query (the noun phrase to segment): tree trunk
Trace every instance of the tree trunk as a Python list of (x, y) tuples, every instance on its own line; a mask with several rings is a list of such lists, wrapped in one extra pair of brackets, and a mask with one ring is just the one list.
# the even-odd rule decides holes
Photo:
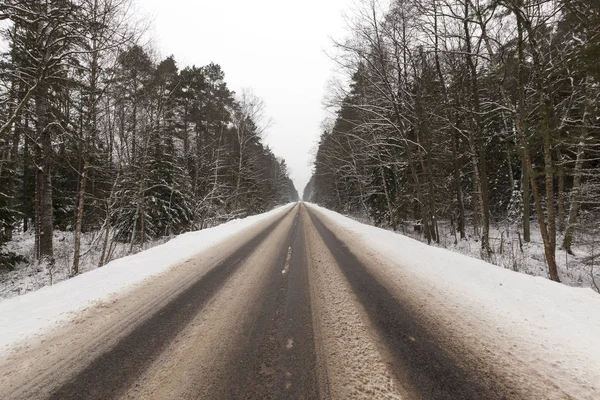
[(489, 194), (487, 178), (487, 165), (486, 161), (485, 150), (481, 141), (483, 136), (483, 124), (481, 120), (481, 112), (478, 80), (476, 68), (473, 60), (471, 42), (471, 34), (469, 28), (469, 3), (465, 2), (463, 26), (465, 36), (466, 60), (470, 75), (470, 85), (472, 100), (473, 112), (473, 118), (475, 126), (475, 134), (470, 130), (470, 142), (474, 166), (476, 190), (479, 202), (482, 229), (481, 240), (482, 251), (484, 255), (488, 255), (492, 253), (489, 241), (489, 226), (490, 222), (489, 207)]
[(105, 222), (105, 228), (102, 249), (100, 259), (99, 259), (97, 267), (99, 268), (105, 265), (106, 256), (109, 239), (110, 229), (110, 225), (108, 217), (107, 218)]
[(243, 133), (241, 135), (238, 128), (238, 143), (239, 145), (238, 160), (236, 181), (234, 193), (235, 198), (234, 199), (234, 209), (237, 211), (239, 207), (239, 203), (240, 199), (239, 196), (241, 184), (242, 173), (244, 158), (244, 147), (243, 140), (244, 142)]
[[(530, 175), (530, 169), (526, 164), (527, 128), (525, 124), (526, 119), (525, 100), (524, 63), (523, 32), (521, 19), (517, 16), (518, 48), (518, 67), (517, 72), (518, 86), (518, 102), (519, 108), (516, 115), (515, 127), (522, 130), (521, 134), (522, 138), (521, 142), (523, 147), (522, 152), (522, 190), (523, 212), (523, 240), (528, 243), (531, 241), (531, 231), (530, 222), (531, 216), (530, 181), (532, 178)], [(505, 101), (508, 103), (508, 99)]]
[(508, 175), (509, 179), (509, 183), (511, 191), (514, 190), (515, 186), (514, 172), (513, 170), (512, 163), (510, 155), (510, 151), (509, 153), (508, 149), (506, 153), (507, 161)]
[[(111, 223), (112, 206), (116, 188), (121, 175), (121, 166), (120, 164), (113, 182), (110, 193), (108, 197), (105, 201), (106, 210), (104, 228), (105, 226), (104, 238), (101, 256), (98, 264), (98, 268), (104, 265), (106, 261), (110, 256), (110, 249), (107, 254), (107, 249), (109, 241), (109, 234)], [(111, 171), (112, 169), (112, 164), (108, 164)], [(109, 176), (112, 176), (112, 173), (109, 173)]]
[[(21, 116), (15, 121), (13, 135), (13, 140), (10, 149), (10, 157), (7, 157), (8, 161), (7, 166), (8, 174), (9, 172), (7, 193), (9, 196), (8, 204), (10, 209), (15, 209), (18, 203), (17, 200), (17, 180), (15, 176), (18, 165), (19, 151), (19, 145), (21, 137), (22, 128), (22, 118)], [(10, 225), (7, 224), (4, 229), (5, 240), (12, 240), (14, 225), (13, 227), (14, 221), (11, 220)]]
[(460, 233), (460, 238), (464, 240), (466, 236), (465, 229), (465, 214), (461, 180), (460, 171), (460, 162), (458, 152), (458, 147), (457, 142), (458, 140), (457, 133), (454, 133), (452, 139), (453, 163), (453, 170), (459, 214), (458, 215), (458, 229)]
[[(543, 132), (546, 181), (546, 195), (548, 199), (547, 210), (547, 221), (545, 217), (543, 203), (536, 180), (529, 151), (525, 127), (524, 93), (520, 89), (519, 96), (519, 110), (515, 113), (514, 122), (516, 132), (523, 151), (523, 165), (529, 180), (540, 227), (546, 261), (548, 266), (550, 279), (560, 283), (555, 255), (556, 239), (554, 212), (553, 180), (552, 171), (553, 166), (551, 156), (548, 111), (544, 111)], [(523, 83), (522, 67), (524, 63), (523, 46), (523, 22), (521, 14), (518, 10), (513, 10), (516, 16), (519, 39), (517, 44), (519, 57), (518, 76), (519, 82)], [(499, 87), (507, 107), (511, 104), (502, 82)], [(524, 197), (524, 204), (528, 203), (529, 199)], [(548, 105), (544, 103), (544, 108)]]
[(35, 109), (37, 120), (36, 124), (37, 138), (38, 142), (36, 148), (37, 152), (36, 195), (36, 224), (37, 228), (36, 243), (36, 255), (37, 259), (47, 259), (51, 264), (53, 261), (53, 214), (51, 165), (52, 161), (52, 144), (51, 131), (47, 125), (48, 90), (46, 85), (41, 85), (35, 97)]
[(137, 150), (136, 146), (137, 138), (137, 116), (138, 110), (137, 81), (137, 77), (134, 73), (134, 78), (133, 83), (134, 87), (133, 100), (132, 123), (132, 136), (131, 143), (132, 141), (131, 160), (132, 164), (135, 164), (137, 161)]
[(381, 164), (381, 157), (380, 159), (380, 164), (379, 168), (380, 172), (380, 176), (382, 180), (382, 184), (383, 188), (389, 215), (389, 224), (391, 228), (395, 231), (396, 230), (395, 215), (392, 204), (391, 197), (389, 193), (388, 185), (386, 179), (383, 167)]
[(574, 254), (571, 249), (573, 237), (577, 223), (577, 219), (581, 202), (581, 187), (583, 171), (583, 165), (585, 157), (586, 141), (589, 133), (588, 122), (589, 98), (587, 94), (588, 79), (586, 78), (584, 90), (586, 94), (586, 99), (583, 106), (582, 129), (581, 137), (577, 147), (577, 154), (573, 174), (573, 186), (570, 195), (570, 206), (567, 226), (563, 240), (562, 248), (570, 254)]
[(574, 255), (571, 249), (574, 232), (577, 225), (577, 218), (580, 206), (581, 182), (582, 180), (583, 164), (585, 149), (584, 141), (583, 140), (579, 143), (573, 176), (573, 187), (570, 194), (570, 206), (568, 220), (568, 224), (565, 233), (562, 245), (562, 248), (570, 254)]
[[(460, 161), (458, 153), (458, 133), (453, 131), (451, 140), (452, 144), (453, 164), (453, 174), (456, 193), (458, 206), (458, 229), (460, 233), (460, 238), (463, 239), (466, 237), (465, 228), (465, 214), (461, 180), (460, 171)], [(437, 4), (434, 0), (432, 4), (434, 8), (434, 44), (435, 42), (434, 55), (437, 75), (440, 82), (440, 88), (443, 94), (444, 106), (444, 113), (449, 122), (451, 122), (451, 115), (449, 111), (449, 102), (444, 75), (442, 72), (439, 56), (438, 12)], [(437, 227), (437, 219), (436, 221), (436, 229)], [(438, 235), (438, 243), (439, 241), (439, 233)]]
[[(30, 174), (29, 173), (30, 168), (28, 166), (32, 164), (30, 154), (29, 156), (30, 142), (30, 135), (25, 135), (24, 140), (23, 155), (22, 176), (23, 176), (21, 184), (20, 193), (23, 198), (28, 193), (27, 189), (27, 183), (29, 179)], [(23, 232), (27, 232), (29, 229), (29, 220), (28, 216), (24, 212), (23, 221)], [(24, 125), (24, 129), (29, 129), (29, 120), (26, 116)], [(34, 194), (34, 203), (37, 196)]]
[[(72, 271), (73, 277), (79, 273), (80, 251), (82, 227), (84, 213), (85, 201), (86, 187), (89, 164), (90, 141), (96, 136), (97, 122), (97, 96), (98, 72), (99, 66), (98, 62), (97, 37), (97, 32), (94, 32), (92, 37), (91, 58), (90, 68), (86, 122), (84, 129), (84, 134), (82, 138), (84, 147), (83, 156), (83, 164), (80, 177), (77, 210), (74, 237), (74, 251)], [(93, 11), (94, 23), (97, 18), (96, 14), (98, 7), (97, 0), (93, 4)]]
[(560, 282), (555, 255), (555, 247), (553, 247), (549, 227), (544, 218), (542, 200), (537, 187), (537, 183), (535, 181), (530, 155), (528, 150), (526, 150), (525, 158), (525, 162), (529, 172), (532, 191), (536, 208), (536, 212), (538, 215), (538, 221), (540, 226), (540, 230), (544, 246), (544, 251), (549, 271), (550, 279), (557, 282)]
[(565, 228), (565, 169), (563, 164), (562, 155), (560, 149), (557, 149), (558, 175), (558, 188), (557, 199), (558, 203), (557, 206), (558, 232), (564, 232)]
[(556, 248), (556, 226), (554, 186), (554, 169), (555, 167), (552, 155), (552, 138), (550, 130), (550, 120), (551, 116), (547, 110), (544, 114), (544, 119), (542, 132), (544, 155), (544, 163), (546, 198), (546, 207), (549, 242), (553, 252)]
[[(544, 67), (541, 62), (540, 47), (537, 42), (537, 34), (530, 20), (525, 19), (524, 15), (521, 10), (515, 9), (514, 11), (520, 23), (527, 33), (532, 62), (532, 75), (538, 96), (540, 112), (541, 125), (540, 129), (543, 146), (546, 201), (547, 229), (548, 244), (549, 248), (547, 251), (554, 253), (556, 246), (556, 227), (554, 181), (554, 177), (555, 163), (552, 155), (553, 139), (553, 135), (556, 131), (555, 120), (555, 112), (548, 86), (543, 77), (544, 71)], [(552, 258), (555, 257), (553, 253)]]
[(530, 170), (527, 166), (525, 160), (525, 151), (523, 148), (522, 163), (522, 173), (521, 184), (523, 207), (523, 241), (529, 243), (531, 240), (531, 228), (530, 224), (531, 214), (531, 203), (530, 196), (531, 198), (530, 188)]
[(84, 157), (82, 170), (80, 175), (80, 179), (77, 209), (74, 236), (74, 252), (71, 276), (75, 276), (79, 273), (80, 251), (81, 238), (85, 199), (87, 177), (87, 173), (89, 164), (89, 147), (88, 140), (86, 137), (85, 142)]

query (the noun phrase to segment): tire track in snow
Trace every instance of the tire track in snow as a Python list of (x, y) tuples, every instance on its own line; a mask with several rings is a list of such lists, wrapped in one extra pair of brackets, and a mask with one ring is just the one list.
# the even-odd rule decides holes
[(252, 399), (314, 399), (321, 398), (317, 382), (316, 361), (312, 323), (312, 315), (309, 290), (302, 215), (298, 212), (295, 222), (286, 239), (275, 264), (275, 268), (270, 273), (271, 279), (263, 291), (263, 303), (258, 314), (253, 317), (246, 330), (246, 340), (230, 357), (230, 367), (223, 373), (220, 389), (211, 394), (211, 398)]
[(152, 362), (170, 342), (204, 306), (211, 298), (240, 267), (248, 257), (296, 207), (294, 207), (241, 247), (178, 296), (139, 325), (128, 335), (123, 338), (115, 345), (97, 358), (75, 376), (54, 391), (49, 398), (60, 399), (101, 398), (103, 399), (117, 398), (126, 390), (130, 384), (150, 366)]
[(307, 235), (307, 254), (309, 254), (309, 272), (311, 296), (313, 307), (313, 323), (316, 341), (320, 391), (321, 398), (329, 398), (337, 400), (399, 400), (405, 398), (405, 388), (398, 385), (381, 350), (377, 336), (373, 332), (367, 316), (324, 241), (323, 241), (303, 206), (302, 211), (305, 215)]
[(390, 292), (371, 275), (352, 253), (313, 213), (308, 210), (311, 220), (336, 261), (338, 266), (368, 314), (372, 324), (377, 330), (383, 340), (390, 357), (394, 373), (403, 386), (410, 387), (419, 399), (498, 399), (511, 398), (510, 394), (505, 393), (500, 382), (495, 382), (493, 377), (481, 375), (478, 371), (465, 368), (440, 345), (441, 341), (419, 321), (418, 313), (407, 305), (398, 302)]

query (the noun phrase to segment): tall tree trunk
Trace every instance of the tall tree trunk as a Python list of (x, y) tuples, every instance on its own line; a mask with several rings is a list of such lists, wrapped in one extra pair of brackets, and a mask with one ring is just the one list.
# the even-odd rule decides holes
[(481, 120), (481, 111), (478, 79), (476, 67), (473, 59), (471, 41), (471, 33), (469, 27), (469, 3), (465, 0), (463, 26), (465, 37), (466, 62), (469, 70), (470, 78), (470, 83), (473, 111), (472, 117), (474, 121), (475, 128), (475, 132), (470, 131), (470, 136), (471, 148), (474, 165), (476, 190), (479, 202), (482, 229), (481, 240), (482, 251), (484, 255), (489, 255), (492, 251), (489, 242), (489, 226), (490, 222), (489, 201), (489, 196), (485, 150), (482, 143), (483, 131), (483, 124)]
[[(546, 202), (547, 224), (548, 229), (549, 243), (551, 247), (551, 251), (555, 252), (556, 246), (556, 226), (554, 184), (554, 171), (555, 167), (552, 155), (552, 138), (550, 124), (552, 123), (549, 121), (552, 117), (549, 109), (544, 112), (542, 132), (544, 155), (544, 166), (545, 180)], [(547, 104), (544, 108), (548, 108)]]
[(382, 180), (382, 185), (384, 192), (385, 197), (388, 210), (390, 227), (395, 231), (396, 229), (396, 220), (393, 205), (389, 191), (387, 180), (384, 171), (383, 165), (381, 165), (381, 157), (380, 160), (380, 164), (379, 169), (380, 173), (380, 177)]
[[(453, 162), (453, 171), (454, 183), (456, 192), (458, 209), (458, 229), (460, 233), (460, 238), (463, 239), (466, 237), (465, 228), (465, 213), (463, 196), (460, 172), (460, 161), (458, 153), (458, 132), (452, 132), (451, 135)], [(442, 91), (444, 103), (444, 114), (450, 124), (452, 119), (449, 109), (450, 104), (446, 87), (446, 83), (444, 75), (442, 71), (439, 55), (438, 13), (437, 3), (435, 0), (432, 4), (434, 8), (434, 41), (435, 45), (434, 52), (434, 58), (441, 91)], [(438, 241), (439, 243), (439, 234)]]
[(238, 143), (239, 145), (238, 160), (236, 181), (234, 193), (235, 198), (234, 199), (234, 208), (236, 212), (239, 207), (241, 182), (243, 165), (244, 161), (244, 147), (243, 140), (244, 142), (243, 133), (241, 135), (238, 128)]
[(195, 195), (197, 199), (201, 199), (200, 192), (200, 182), (202, 166), (202, 158), (203, 144), (201, 126), (201, 122), (196, 120), (195, 133), (196, 151), (195, 162), (194, 181)]
[(453, 165), (454, 182), (456, 191), (457, 201), (459, 214), (458, 215), (458, 229), (460, 233), (460, 238), (464, 240), (466, 236), (465, 229), (465, 213), (463, 196), (460, 172), (460, 161), (458, 153), (458, 147), (457, 143), (458, 139), (458, 133), (454, 133), (452, 139)]
[[(7, 186), (6, 191), (0, 190), (4, 195), (8, 196), (7, 203), (9, 209), (13, 211), (17, 204), (16, 199), (16, 170), (18, 165), (19, 151), (19, 143), (21, 139), (21, 122), (22, 118), (20, 114), (14, 123), (12, 142), (8, 140), (4, 142), (6, 146), (5, 151), (0, 160), (0, 178), (6, 173)], [(12, 240), (14, 225), (12, 218), (10, 221), (4, 221), (4, 226), (0, 226), (0, 235), (3, 235), (5, 240)], [(16, 89), (17, 84), (13, 82), (11, 91), (11, 95), (17, 102), (19, 97), (19, 93)]]
[[(426, 176), (427, 177), (428, 197), (425, 215), (423, 222), (427, 239), (429, 244), (433, 241), (440, 243), (437, 237), (435, 223), (435, 200), (433, 180), (433, 174), (431, 168), (430, 148), (431, 148), (430, 144), (428, 141), (421, 144), (421, 139), (422, 134), (417, 134), (417, 142), (419, 145), (417, 152), (421, 169)], [(424, 149), (426, 153), (424, 158), (421, 150), (424, 144), (429, 149)], [(422, 118), (426, 118), (423, 114)]]
[(583, 140), (579, 143), (573, 175), (573, 186), (570, 195), (570, 206), (568, 219), (568, 223), (563, 240), (562, 247), (567, 252), (572, 255), (573, 253), (571, 249), (573, 237), (577, 223), (577, 218), (580, 206), (581, 185), (583, 169), (583, 163), (585, 151), (585, 145)]
[(560, 149), (557, 149), (558, 175), (557, 209), (558, 229), (559, 232), (564, 232), (565, 228), (565, 170)]
[(138, 103), (137, 84), (138, 86), (137, 78), (137, 74), (134, 73), (133, 85), (134, 85), (133, 95), (132, 126), (132, 133), (131, 143), (132, 141), (131, 160), (132, 164), (137, 163), (137, 145), (136, 147), (137, 139), (137, 121), (138, 107)]
[[(526, 165), (527, 137), (526, 115), (525, 104), (525, 88), (524, 65), (525, 60), (524, 55), (523, 31), (521, 18), (517, 17), (517, 25), (518, 39), (517, 43), (518, 57), (517, 77), (518, 81), (518, 109), (513, 122), (516, 128), (522, 130), (521, 135), (523, 136), (522, 145), (522, 178), (521, 182), (522, 188), (523, 214), (523, 240), (528, 243), (531, 241), (531, 227), (530, 223), (531, 217), (530, 180), (532, 178), (530, 175), (530, 168)], [(510, 102), (505, 94), (506, 104)]]
[(101, 253), (101, 255), (99, 259), (97, 267), (99, 268), (105, 265), (106, 261), (106, 256), (110, 233), (110, 223), (108, 217), (105, 221), (103, 243)]
[(426, 155), (427, 165), (427, 169), (429, 192), (429, 200), (430, 216), (432, 231), (434, 237), (433, 239), (436, 243), (440, 243), (439, 232), (436, 209), (437, 207), (437, 203), (435, 197), (435, 190), (433, 173), (431, 151), (429, 150)]
[(47, 85), (41, 85), (35, 97), (35, 109), (37, 120), (36, 124), (37, 138), (38, 142), (36, 148), (37, 152), (36, 169), (36, 224), (37, 228), (36, 241), (36, 255), (37, 259), (46, 259), (50, 262), (53, 262), (53, 213), (51, 165), (52, 161), (52, 144), (51, 131), (47, 123), (48, 93)]
[[(374, 27), (377, 47), (377, 55), (381, 69), (381, 76), (384, 86), (382, 90), (386, 91), (392, 102), (394, 115), (397, 122), (394, 127), (397, 131), (400, 141), (405, 144), (406, 158), (412, 179), (415, 187), (417, 200), (422, 208), (425, 202), (415, 163), (416, 161), (413, 155), (410, 141), (406, 140), (405, 131), (396, 124), (401, 124), (405, 119), (403, 113), (400, 108), (400, 104), (404, 104), (403, 93), (399, 85), (391, 84), (388, 78), (387, 69), (388, 63), (384, 56), (386, 52), (380, 36), (379, 25), (374, 4), (372, 3), (372, 22)], [(407, 70), (406, 66), (408, 65), (407, 61), (406, 46), (401, 46), (403, 49), (403, 61), (397, 60), (399, 75), (403, 70), (404, 74), (404, 83), (408, 80)], [(406, 32), (403, 26), (402, 39), (403, 43), (406, 43)], [(426, 216), (423, 220), (424, 229), (428, 226)], [(428, 243), (432, 239), (428, 236)], [(429, 235), (427, 229), (425, 235)], [(398, 81), (402, 81), (401, 76)]]
[(587, 93), (589, 78), (586, 77), (584, 84), (585, 101), (583, 105), (581, 137), (577, 147), (577, 154), (573, 174), (573, 186), (571, 190), (569, 202), (570, 206), (568, 218), (568, 222), (563, 239), (562, 248), (570, 254), (573, 254), (571, 247), (576, 226), (577, 226), (577, 219), (581, 202), (581, 187), (583, 172), (583, 165), (585, 157), (586, 143), (589, 133), (588, 121), (590, 117), (588, 114), (590, 105), (589, 102), (589, 97)]
[[(97, 90), (98, 70), (99, 68), (96, 32), (94, 32), (92, 38), (90, 72), (89, 79), (87, 114), (83, 137), (82, 138), (84, 147), (83, 156), (83, 165), (80, 173), (80, 177), (78, 199), (74, 237), (74, 252), (72, 270), (72, 275), (76, 276), (79, 272), (80, 254), (82, 227), (84, 212), (86, 188), (89, 165), (89, 161), (90, 143), (96, 135), (97, 123)], [(97, 17), (96, 13), (98, 6), (97, 0), (94, 3), (94, 22)]]
[(522, 169), (521, 186), (523, 206), (523, 240), (528, 243), (531, 241), (531, 226), (530, 222), (531, 218), (531, 208), (530, 177), (530, 168), (526, 165), (525, 156), (525, 148), (522, 151)]
[[(17, 206), (17, 186), (16, 171), (18, 166), (19, 148), (23, 126), (22, 125), (22, 115), (15, 121), (12, 142), (11, 146), (7, 147), (7, 151), (10, 147), (10, 155), (8, 158), (7, 169), (9, 174), (8, 179), (8, 184), (7, 193), (9, 197), (8, 201), (9, 209), (14, 210)], [(12, 219), (10, 225), (7, 224), (4, 229), (5, 240), (12, 240), (14, 227)]]
[[(537, 91), (540, 111), (540, 130), (543, 147), (546, 203), (546, 227), (547, 231), (542, 234), (547, 238), (544, 242), (551, 279), (558, 280), (558, 273), (556, 269), (555, 255), (556, 245), (556, 227), (555, 202), (554, 177), (555, 163), (552, 155), (553, 147), (554, 134), (556, 130), (555, 117), (555, 110), (551, 98), (551, 94), (543, 76), (545, 69), (541, 62), (540, 47), (537, 42), (537, 35), (531, 21), (527, 19), (521, 9), (514, 7), (514, 12), (526, 32), (531, 52), (533, 82)], [(536, 188), (532, 183), (532, 190), (534, 190), (534, 201)], [(538, 206), (536, 203), (536, 211), (543, 211), (540, 203), (540, 210), (537, 210)]]
[(89, 144), (87, 143), (87, 139), (83, 139), (86, 141), (83, 157), (84, 157), (82, 169), (80, 173), (80, 178), (78, 198), (74, 236), (74, 252), (72, 269), (71, 274), (73, 277), (79, 273), (80, 251), (81, 238), (85, 199), (87, 177), (87, 173), (89, 164)]
[[(523, 151), (523, 164), (529, 179), (541, 233), (550, 279), (560, 283), (555, 253), (556, 245), (556, 238), (554, 208), (553, 167), (550, 142), (551, 137), (548, 105), (539, 86), (539, 76), (538, 78), (538, 88), (544, 108), (542, 126), (542, 135), (544, 148), (547, 207), (546, 213), (544, 213), (543, 200), (539, 191), (533, 167), (527, 139), (524, 115), (524, 93), (520, 90), (519, 97), (519, 110), (515, 113), (514, 122), (516, 132)], [(519, 74), (518, 78), (522, 84), (522, 67), (525, 61), (523, 54), (523, 27), (526, 27), (522, 14), (519, 9), (513, 9), (517, 22), (518, 38)], [(512, 105), (502, 82), (500, 86), (501, 93), (507, 106)], [(535, 46), (534, 38), (529, 37), (530, 45)], [(534, 64), (539, 65), (536, 54)], [(489, 38), (484, 37), (489, 46)], [(524, 198), (524, 205), (529, 199)], [(530, 28), (527, 33), (533, 34)], [(533, 50), (534, 55), (537, 50)]]
[(525, 164), (529, 174), (534, 201), (544, 247), (544, 251), (549, 271), (550, 279), (560, 283), (555, 255), (555, 250), (552, 246), (549, 227), (545, 220), (542, 200), (534, 176), (530, 153), (524, 140), (525, 138), (522, 129), (518, 129), (520, 134), (521, 142), (525, 149)]
[[(7, 196), (7, 205), (10, 211), (14, 206), (14, 195), (16, 164), (18, 153), (18, 144), (20, 132), (19, 126), (20, 114), (15, 121), (13, 130), (12, 141), (7, 137), (4, 141), (0, 135), (0, 180), (5, 176), (7, 187), (4, 189), (0, 189), (0, 196)], [(11, 86), (8, 92), (9, 105), (8, 112), (9, 115), (13, 113), (13, 108), (12, 103), (18, 102), (21, 92), (17, 89), (19, 85), (14, 77), (11, 81)], [(0, 221), (0, 242), (3, 240), (8, 241), (12, 240), (13, 227), (13, 223), (12, 219)], [(13, 36), (15, 28), (17, 27), (13, 27)], [(14, 59), (10, 61), (14, 62)]]
[(514, 171), (513, 172), (512, 162), (510, 154), (510, 153), (507, 149), (506, 156), (506, 157), (508, 172), (509, 183), (511, 191), (514, 190), (515, 186)]
[[(27, 184), (30, 178), (29, 179), (30, 173), (29, 175), (30, 168), (28, 167), (32, 164), (30, 154), (30, 135), (25, 135), (24, 139), (23, 154), (22, 177), (20, 192), (22, 198), (25, 198), (28, 193), (28, 188)], [(24, 212), (23, 219), (23, 232), (27, 232), (29, 229), (29, 219), (28, 215)], [(24, 126), (24, 130), (28, 130), (29, 126), (29, 119), (26, 115)], [(38, 195), (34, 194), (34, 203)], [(37, 249), (36, 252), (37, 255)]]

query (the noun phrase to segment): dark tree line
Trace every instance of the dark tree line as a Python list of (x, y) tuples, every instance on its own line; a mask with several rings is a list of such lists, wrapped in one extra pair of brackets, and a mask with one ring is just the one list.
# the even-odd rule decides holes
[[(102, 265), (108, 260), (114, 241), (120, 241), (143, 247), (148, 240), (205, 227), (237, 217), (258, 213), (298, 198), (284, 161), (278, 158), (261, 142), (263, 105), (250, 91), (237, 95), (228, 88), (221, 69), (217, 64), (179, 69), (173, 57), (157, 61), (148, 50), (134, 43), (135, 32), (127, 24), (127, 0), (3, 0), (0, 5), (0, 33), (7, 50), (0, 57), (0, 247), (12, 238), (13, 232), (35, 230), (36, 258), (53, 262), (53, 230), (73, 230), (75, 244), (72, 274), (78, 274), (82, 232), (100, 230), (103, 236)], [(8, 264), (11, 259), (5, 255), (1, 259)]]
[(402, 223), (411, 220), (430, 242), (440, 240), (439, 220), (450, 220), (456, 241), (471, 233), (481, 241), (483, 257), (490, 256), (490, 224), (506, 220), (518, 226), (523, 242), (531, 241), (531, 219), (539, 226), (550, 278), (559, 281), (555, 255), (558, 247), (570, 252), (575, 231), (585, 224), (598, 225), (600, 216), (600, 1), (588, 0), (394, 0), (389, 9), (381, 10), (375, 0), (365, 4), (350, 21), (352, 36), (338, 45), (340, 65), (348, 71), (351, 87), (335, 97), (338, 112), (334, 123), (321, 137), (315, 163), (315, 173), (305, 190), (304, 197), (338, 211), (368, 215), (376, 224), (395, 228)]

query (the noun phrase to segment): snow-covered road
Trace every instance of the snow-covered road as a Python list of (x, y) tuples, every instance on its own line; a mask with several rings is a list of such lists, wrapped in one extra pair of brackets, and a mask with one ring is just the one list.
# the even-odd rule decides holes
[[(269, 213), (212, 230), (185, 235), (148, 254), (142, 253), (100, 272), (92, 272), (39, 292), (0, 302), (2, 358), (0, 362), (0, 398), (43, 398), (268, 399), (503, 399), (600, 399), (600, 296), (589, 290), (577, 289), (505, 270), (464, 256), (428, 246), (388, 231), (370, 227), (311, 204), (288, 205)], [(80, 287), (89, 288), (85, 296), (72, 294)]]

